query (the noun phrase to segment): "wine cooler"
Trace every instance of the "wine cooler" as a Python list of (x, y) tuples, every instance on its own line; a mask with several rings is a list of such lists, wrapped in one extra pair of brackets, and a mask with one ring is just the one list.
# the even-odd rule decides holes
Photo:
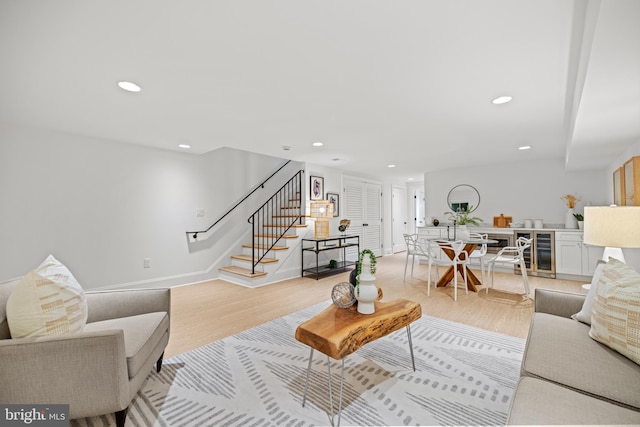
[[(533, 238), (531, 247), (525, 250), (525, 262), (528, 274), (532, 276), (537, 276), (551, 278), (555, 278), (555, 240), (554, 231), (517, 231), (515, 234), (515, 241), (520, 237), (524, 237), (528, 239)], [(520, 266), (515, 266), (515, 273), (520, 275)]]

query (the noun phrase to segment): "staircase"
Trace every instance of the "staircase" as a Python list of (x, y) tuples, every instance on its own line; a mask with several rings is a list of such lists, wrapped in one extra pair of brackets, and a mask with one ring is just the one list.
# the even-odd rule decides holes
[(279, 263), (290, 255), (290, 248), (298, 245), (300, 234), (306, 232), (305, 216), (301, 197), (302, 179), (302, 171), (299, 171), (247, 220), (252, 226), (252, 241), (241, 245), (240, 253), (230, 256), (231, 264), (219, 268), (221, 278), (226, 278), (230, 281), (243, 283), (264, 277), (280, 268)]

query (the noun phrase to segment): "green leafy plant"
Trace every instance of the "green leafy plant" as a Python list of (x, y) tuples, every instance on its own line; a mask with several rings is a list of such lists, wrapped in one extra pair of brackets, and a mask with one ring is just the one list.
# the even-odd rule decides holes
[(574, 213), (573, 215), (576, 219), (578, 221), (584, 221), (584, 217), (583, 214), (579, 213)]
[(375, 274), (376, 270), (376, 265), (377, 261), (374, 253), (369, 249), (365, 249), (360, 252), (357, 265), (356, 288), (356, 295), (360, 296), (359, 295), (359, 291), (360, 277), (362, 271), (363, 259), (365, 255), (368, 255), (370, 260), (370, 270), (371, 274)]
[(338, 261), (333, 259), (329, 261), (328, 268), (333, 269), (338, 268)]
[(469, 205), (464, 211), (452, 212), (450, 211), (444, 212), (444, 215), (448, 216), (451, 221), (455, 221), (459, 225), (470, 225), (479, 226), (482, 221), (482, 218), (476, 217), (471, 216), (471, 212), (474, 206)]

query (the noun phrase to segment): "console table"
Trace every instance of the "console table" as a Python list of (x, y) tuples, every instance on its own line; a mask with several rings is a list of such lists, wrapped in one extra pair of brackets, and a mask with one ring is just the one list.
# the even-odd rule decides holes
[[(301, 249), (302, 253), (301, 264), (302, 262), (301, 276), (304, 277), (305, 273), (309, 276), (313, 276), (318, 280), (321, 276), (335, 274), (345, 271), (350, 266), (355, 265), (355, 261), (346, 261), (346, 249), (354, 246), (357, 250), (357, 254), (359, 254), (359, 235), (341, 235), (339, 236), (332, 236), (325, 238), (318, 239), (312, 238), (308, 238), (302, 239)], [(342, 250), (342, 261), (339, 260), (335, 268), (331, 268), (327, 265), (320, 266), (319, 261), (319, 253), (327, 251), (335, 251)], [(311, 252), (315, 253), (315, 268), (304, 268), (304, 256), (306, 252)]]

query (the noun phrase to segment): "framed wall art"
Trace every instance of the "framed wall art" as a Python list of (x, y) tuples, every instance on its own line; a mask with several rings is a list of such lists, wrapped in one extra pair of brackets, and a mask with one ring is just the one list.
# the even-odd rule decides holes
[(310, 200), (322, 200), (324, 192), (324, 178), (316, 176), (310, 176)]
[(334, 218), (339, 216), (339, 194), (335, 193), (331, 193), (327, 192), (326, 195), (326, 199), (330, 202), (328, 203), (333, 203), (334, 207), (333, 214)]

